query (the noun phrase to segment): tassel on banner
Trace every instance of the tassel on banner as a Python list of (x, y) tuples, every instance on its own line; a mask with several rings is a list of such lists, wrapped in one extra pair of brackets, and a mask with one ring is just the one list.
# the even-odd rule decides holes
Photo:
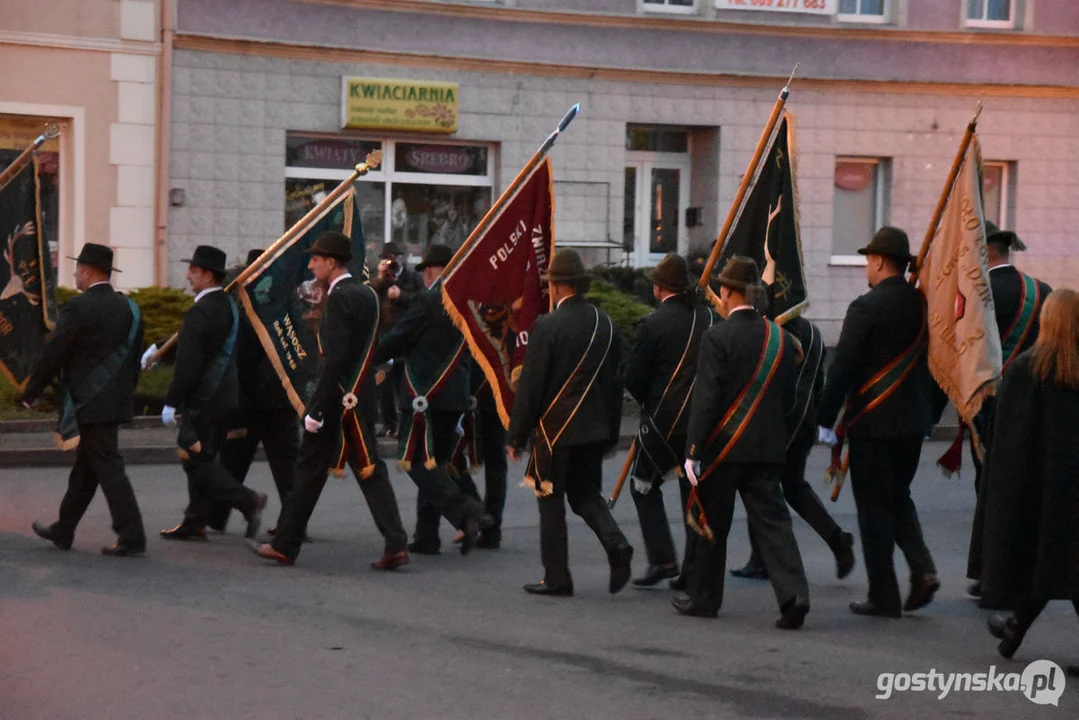
[(962, 451), (965, 433), (967, 426), (965, 422), (960, 420), (956, 437), (947, 450), (936, 462), (946, 477), (950, 478), (958, 473), (962, 465)]

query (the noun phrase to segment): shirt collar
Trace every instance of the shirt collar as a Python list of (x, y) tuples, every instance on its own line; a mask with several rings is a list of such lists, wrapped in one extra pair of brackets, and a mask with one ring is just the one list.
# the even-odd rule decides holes
[(556, 309), (560, 308), (562, 304), (568, 300), (578, 297), (576, 296), (578, 295), (574, 294), (563, 298), (557, 303), (556, 308)]
[(990, 273), (994, 270), (1000, 269), (1009, 268), (1013, 267), (1011, 263), (1005, 262), (994, 266), (989, 268)]
[(99, 281), (90, 285), (87, 289), (88, 290), (100, 285), (109, 285), (112, 283), (108, 280), (104, 280), (106, 281)]
[(195, 297), (194, 303), (196, 303), (203, 297), (213, 292), (222, 290), (222, 286), (214, 286), (216, 287), (207, 288), (199, 292)]
[(352, 277), (351, 273), (346, 272), (336, 278), (330, 283), (327, 295), (331, 293), (336, 285), (341, 281), (347, 278), (351, 278)]
[(729, 315), (733, 315), (735, 313), (743, 310), (747, 310), (751, 311), (756, 312), (754, 307), (745, 303), (744, 305), (740, 305), (730, 310)]

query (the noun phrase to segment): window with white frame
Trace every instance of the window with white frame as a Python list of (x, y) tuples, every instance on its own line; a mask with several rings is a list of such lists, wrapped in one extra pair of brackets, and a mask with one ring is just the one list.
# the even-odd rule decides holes
[(856, 253), (858, 249), (865, 246), (876, 231), (887, 223), (887, 207), (890, 176), (888, 159), (879, 158), (838, 157), (835, 162), (832, 247), (832, 264), (864, 264), (864, 258)]
[(966, 26), (971, 27), (1000, 28), (1011, 28), (1015, 26), (1014, 9), (1015, 0), (967, 0)]
[(840, 0), (837, 18), (842, 22), (884, 23), (889, 21), (891, 10), (891, 0)]
[(1014, 227), (1013, 208), (1013, 186), (1015, 175), (1015, 163), (1002, 161), (984, 161), (982, 179), (983, 201), (984, 220), (993, 222), (999, 228), (1009, 228)]
[(698, 0), (641, 0), (641, 6), (643, 10), (651, 12), (664, 12), (673, 13), (692, 14), (697, 12), (698, 4)]
[(349, 174), (371, 151), (383, 150), (383, 164), (355, 182), (369, 257), (377, 257), (384, 242), (393, 240), (415, 262), (430, 243), (446, 244), (456, 251), (491, 205), (494, 173), (494, 151), (490, 145), (418, 139), (412, 140), (371, 139), (348, 136), (290, 132), (287, 136), (285, 183), (286, 201), (286, 226), (290, 226), (319, 200), (319, 193), (327, 193)]

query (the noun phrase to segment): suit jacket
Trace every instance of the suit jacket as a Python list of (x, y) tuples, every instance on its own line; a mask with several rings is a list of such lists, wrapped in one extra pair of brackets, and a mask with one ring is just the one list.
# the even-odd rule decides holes
[[(381, 337), (375, 356), (375, 363), (383, 363), (391, 359), (405, 357), (406, 372), (414, 373), (425, 382), (434, 382), (437, 373), (447, 362), (452, 351), (463, 339), (442, 305), (441, 285), (441, 281), (414, 297), (408, 311), (393, 329)], [(428, 398), (431, 409), (464, 413), (467, 409), (470, 392), (470, 376), (467, 346), (462, 357), (439, 394)], [(410, 399), (403, 382), (401, 396), (404, 407), (409, 407)]]
[[(379, 318), (377, 296), (374, 290), (353, 276), (339, 280), (327, 297), (319, 329), (321, 352), (320, 367), (314, 390), (306, 408), (306, 413), (316, 419), (339, 421), (343, 408), (342, 403), (343, 387), (350, 385), (353, 374), (361, 361), (371, 335), (377, 331)], [(369, 373), (358, 397), (361, 406), (370, 410), (373, 406), (374, 373)]]
[[(714, 458), (714, 452), (708, 448), (708, 440), (727, 412), (752, 378), (759, 363), (765, 336), (765, 320), (753, 309), (743, 309), (731, 314), (726, 321), (712, 327), (702, 338), (695, 386), (691, 400), (687, 440), (687, 458), (701, 460), (705, 468)], [(796, 353), (791, 337), (786, 337), (779, 365), (771, 382), (762, 395), (756, 411), (723, 462), (783, 464), (786, 454), (786, 447), (790, 432), (788, 410), (793, 405), (796, 368)]]
[[(816, 426), (817, 411), (820, 404), (824, 386), (824, 358), (826, 354), (822, 349), (821, 364), (812, 378), (804, 378), (798, 392), (807, 391), (808, 401), (804, 418), (795, 430)], [(810, 353), (811, 344), (814, 340), (819, 344), (823, 344), (823, 338), (819, 330), (808, 320), (801, 316), (795, 316), (784, 324), (784, 328), (798, 339), (801, 344), (807, 360)], [(807, 373), (812, 372), (812, 368), (799, 368), (799, 372)], [(804, 399), (800, 394), (796, 399), (800, 401)]]
[[(845, 401), (883, 368), (902, 354), (916, 339), (922, 326), (925, 308), (923, 295), (900, 275), (885, 279), (853, 302), (848, 309), (826, 382), (818, 414), (818, 424), (832, 428)], [(924, 350), (912, 370), (893, 394), (876, 408), (862, 417), (849, 431), (850, 438), (885, 439), (926, 435), (932, 426), (932, 383)]]
[[(1019, 313), (1023, 282), (1019, 271), (1013, 266), (1008, 265), (992, 269), (989, 274), (990, 284), (994, 302), (997, 325), (1002, 341)], [(1040, 306), (1035, 308), (1033, 324), (1018, 352), (1024, 351), (1033, 345), (1038, 336)], [(1046, 283), (1036, 281), (1041, 291), (1042, 301), (1052, 290)]]
[[(699, 328), (703, 330), (709, 326), (709, 309), (702, 305), (691, 305), (676, 296), (663, 301), (653, 312), (638, 322), (635, 329), (635, 340), (625, 373), (625, 387), (650, 415), (654, 413), (687, 348), (695, 314)], [(683, 413), (672, 434), (685, 436), (688, 420), (688, 413)], [(696, 373), (694, 366), (685, 369), (691, 377)]]
[[(546, 410), (570, 377), (589, 346), (595, 325), (594, 307), (584, 297), (575, 295), (564, 300), (554, 312), (541, 316), (531, 329), (526, 355), (514, 401), (507, 441), (512, 447), (521, 448), (525, 446)], [(622, 401), (622, 383), (619, 374), (620, 342), (617, 326), (613, 326), (611, 346), (596, 381), (585, 394), (575, 415), (559, 439), (557, 447), (571, 447), (602, 442), (611, 447), (617, 443), (620, 432)], [(601, 319), (608, 317), (600, 310)]]
[(216, 389), (204, 388), (204, 377), (208, 374), (211, 364), (226, 342), (233, 329), (232, 300), (224, 291), (214, 291), (202, 297), (185, 313), (177, 344), (174, 375), (166, 393), (165, 404), (178, 409), (183, 408), (200, 411), (208, 421), (212, 418), (222, 418), (238, 405), (239, 393), (236, 349), (234, 348), (221, 381)]
[(284, 387), (246, 314), (241, 311), (236, 350), (238, 378), (240, 391), (239, 407), (244, 418), (249, 418), (260, 411), (273, 411), (293, 408)]
[[(31, 402), (37, 399), (52, 380), (62, 373), (69, 388), (75, 388), (121, 346), (129, 335), (133, 317), (126, 298), (107, 284), (99, 284), (72, 298), (62, 308), (56, 325), (44, 348), (44, 353), (25, 390), (24, 401)], [(133, 415), (134, 393), (139, 373), (143, 339), (143, 323), (140, 319), (134, 342), (119, 372), (75, 415), (79, 425), (98, 423), (113, 424), (129, 422)]]

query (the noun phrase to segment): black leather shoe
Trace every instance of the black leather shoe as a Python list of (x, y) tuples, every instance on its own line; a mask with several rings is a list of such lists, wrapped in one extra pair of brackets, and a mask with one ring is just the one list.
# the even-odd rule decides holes
[(799, 629), (803, 626), (805, 617), (810, 609), (808, 601), (800, 596), (796, 596), (783, 605), (781, 611), (781, 615), (776, 622), (776, 627), (780, 629), (791, 630)]
[(486, 531), (481, 531), (476, 542), (475, 547), (485, 549), (500, 549), (501, 539), (499, 535)]
[(718, 614), (717, 610), (701, 606), (694, 603), (693, 600), (687, 597), (672, 598), (672, 605), (678, 613), (688, 616), (706, 618), (716, 618)]
[(101, 548), (101, 555), (109, 557), (138, 557), (145, 554), (145, 547), (137, 547), (118, 543), (111, 546), (106, 546)]
[(904, 611), (910, 612), (924, 607), (931, 603), (935, 594), (941, 587), (940, 583), (936, 576), (931, 574), (927, 574), (916, 580), (912, 581), (910, 593), (903, 607)]
[(545, 580), (538, 583), (531, 584), (527, 584), (523, 586), (524, 591), (530, 594), (537, 595), (557, 597), (571, 597), (574, 593), (572, 584), (559, 587), (548, 585)]
[(850, 603), (849, 607), (852, 613), (867, 616), (894, 618), (899, 618), (903, 615), (899, 609), (891, 610), (882, 607), (870, 600), (859, 602), (854, 602)]
[(848, 532), (841, 532), (837, 545), (834, 552), (836, 564), (836, 575), (838, 579), (843, 579), (851, 573), (855, 565), (855, 556), (853, 551), (854, 539), (852, 534)]
[(58, 548), (62, 550), (71, 550), (72, 541), (60, 537), (53, 527), (44, 525), (33, 521), (32, 526), (33, 531), (40, 537), (53, 543)]
[(161, 530), (159, 534), (162, 539), (173, 540), (187, 540), (206, 541), (207, 537), (205, 529), (192, 526), (181, 523), (173, 528), (165, 530)]
[(743, 568), (731, 569), (730, 574), (735, 577), (757, 580), (768, 580), (769, 576), (767, 570), (763, 566), (753, 565), (748, 563)]
[(679, 577), (679, 570), (677, 562), (649, 565), (644, 576), (632, 580), (633, 585), (639, 587), (652, 587), (664, 579)]
[(688, 579), (685, 574), (680, 574), (679, 576), (671, 580), (668, 584), (670, 589), (678, 591), (684, 591), (688, 589)]
[(478, 539), (479, 529), (479, 523), (478, 518), (474, 516), (470, 516), (465, 519), (461, 528), (462, 536), (459, 545), (459, 551), (462, 556), (468, 555), (475, 545)]
[(969, 585), (967, 591), (970, 596), (976, 598), (981, 598), (982, 594), (982, 589), (980, 581), (972, 583), (973, 584)]
[(610, 571), (609, 586), (609, 593), (615, 594), (622, 590), (629, 581), (631, 576), (631, 561), (633, 554), (633, 548), (626, 543), (616, 548), (609, 556)]
[(1066, 667), (1065, 671), (1067, 675), (1075, 677), (1079, 677), (1079, 665), (1070, 665)]
[(428, 543), (414, 541), (409, 543), (407, 547), (409, 552), (413, 554), (435, 556), (440, 555), (440, 548), (439, 546)]
[(994, 615), (988, 619), (988, 629), (993, 636), (1001, 641), (998, 645), (998, 653), (1006, 659), (1010, 659), (1021, 645), (1022, 639), (1014, 616), (1007, 617), (1000, 615)]
[(266, 506), (268, 501), (268, 497), (267, 493), (255, 492), (255, 505), (251, 512), (246, 515), (247, 525), (245, 533), (245, 538), (251, 540), (255, 538), (261, 525), (262, 517), (262, 511)]

